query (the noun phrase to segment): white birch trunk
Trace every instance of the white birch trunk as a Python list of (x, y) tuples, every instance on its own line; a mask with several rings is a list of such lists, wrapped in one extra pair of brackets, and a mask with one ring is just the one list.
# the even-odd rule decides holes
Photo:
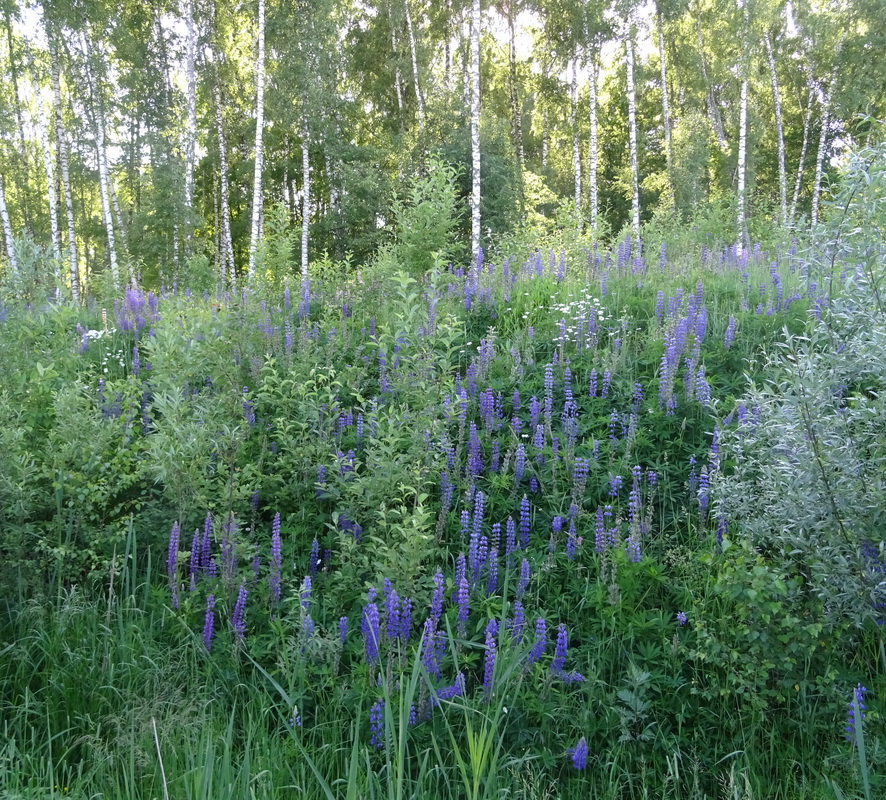
[(737, 173), (737, 237), (739, 246), (744, 246), (746, 242), (746, 178), (747, 144), (748, 67), (747, 38), (749, 23), (748, 9), (743, 0), (738, 0), (738, 7), (744, 11), (744, 25), (742, 37), (741, 73), (742, 79), (740, 97), (739, 122), (739, 143)]
[(779, 180), (779, 191), (782, 225), (786, 227), (788, 220), (785, 152), (784, 137), (784, 131), (780, 93), (773, 50), (770, 38), (767, 33), (764, 37), (771, 80), (776, 123), (776, 129), (778, 152)]
[(186, 86), (187, 120), (185, 134), (185, 206), (190, 210), (193, 205), (193, 197), (195, 162), (196, 126), (196, 72), (195, 68), (196, 56), (196, 32), (193, 14), (193, 0), (184, 0), (183, 6), (185, 19), (186, 35), (186, 52), (185, 56)]
[(73, 206), (73, 199), (69, 169), (68, 151), (62, 117), (59, 67), (56, 48), (50, 39), (50, 73), (52, 88), (53, 106), (56, 141), (56, 150), (65, 202), (67, 226), (69, 271), (71, 283), (72, 299), (78, 304), (80, 300), (80, 285)]
[(737, 190), (737, 233), (739, 246), (744, 246), (746, 239), (746, 167), (748, 82), (745, 76), (741, 82), (739, 133), (739, 144), (737, 174), (738, 185)]
[(309, 143), (309, 136), (307, 126), (303, 125), (301, 150), (302, 150), (303, 186), (302, 209), (302, 229), (301, 252), (301, 273), (303, 278), (308, 277), (309, 257), (309, 229), (311, 209), (310, 197), (311, 187)]
[(581, 230), (581, 205), (582, 187), (581, 164), (580, 145), (577, 115), (578, 97), (578, 57), (572, 60), (571, 99), (570, 123), (572, 130), (574, 186), (574, 209), (577, 228)]
[(226, 141), (224, 131), (220, 91), (218, 85), (218, 77), (216, 74), (214, 89), (215, 108), (219, 154), (219, 173), (221, 241), (220, 256), (221, 272), (220, 276), (223, 284), (226, 272), (232, 290), (236, 288), (236, 274), (234, 261), (230, 220), (229, 185)]
[(629, 20), (625, 38), (627, 73), (627, 83), (628, 101), (630, 162), (632, 178), (632, 227), (635, 235), (639, 235), (640, 217), (638, 158), (636, 104), (634, 76), (634, 51), (632, 27)]
[(476, 260), (480, 248), (481, 226), (480, 206), (481, 198), (480, 128), (480, 37), (481, 15), (480, 0), (473, 0), (471, 20), (470, 46), (471, 52), (470, 78), (471, 84), (471, 101), (470, 108), (471, 130), (472, 172), (471, 218), (471, 247), (472, 257)]
[(18, 263), (15, 252), (15, 246), (10, 219), (6, 203), (2, 174), (0, 174), (0, 219), (2, 223), (6, 248), (11, 272), (13, 275), (17, 275), (19, 271)]
[(416, 50), (416, 44), (409, 2), (409, 0), (404, 0), (404, 5), (408, 32), (410, 43), (410, 48), (414, 85), (417, 103), (417, 112), (419, 129), (420, 133), (424, 133), (424, 106), (423, 97), (421, 91)]
[(258, 0), (258, 21), (256, 71), (256, 111), (255, 158), (250, 245), (249, 246), (248, 277), (249, 282), (254, 278), (257, 251), (259, 247), (262, 205), (263, 138), (264, 111), (265, 55), (265, 0)]
[(804, 119), (803, 136), (793, 196), (789, 213), (789, 221), (792, 225), (796, 217), (796, 211), (801, 187), (805, 161), (808, 149), (809, 133), (811, 122), (811, 115), (814, 98), (814, 90), (811, 86), (808, 95), (807, 107)]
[(395, 75), (395, 89), (397, 98), (398, 110), (402, 116), (403, 108), (403, 94), (399, 64), (398, 43), (396, 33), (396, 27), (394, 19), (393, 8), (391, 4), (388, 4), (388, 11), (391, 28), (392, 48), (392, 55), (394, 59)]
[(598, 202), (598, 188), (597, 183), (598, 161), (597, 112), (597, 69), (596, 60), (592, 60), (590, 73), (589, 90), (590, 109), (589, 116), (590, 137), (589, 160), (589, 172), (588, 177), (590, 196), (590, 223), (593, 230), (597, 230)]
[(509, 53), (509, 96), (511, 108), (511, 117), (512, 137), (518, 164), (519, 173), (522, 179), (525, 157), (522, 128), (522, 106), (519, 95), (517, 76), (517, 68), (516, 45), (514, 5), (515, 0), (508, 0)]

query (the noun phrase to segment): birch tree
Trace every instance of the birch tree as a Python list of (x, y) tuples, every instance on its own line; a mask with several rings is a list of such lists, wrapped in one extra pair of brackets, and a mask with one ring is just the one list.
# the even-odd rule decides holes
[(2, 173), (0, 173), (0, 221), (2, 221), (5, 245), (11, 274), (16, 277), (19, 273), (19, 269), (15, 250), (15, 245), (12, 228), (7, 206)]
[(589, 143), (589, 167), (588, 174), (590, 209), (590, 223), (592, 230), (596, 230), (598, 226), (598, 140), (597, 115), (597, 85), (598, 69), (596, 59), (592, 57), (590, 61), (589, 96), (589, 126), (590, 130)]
[(571, 106), (570, 121), (572, 132), (573, 153), (572, 154), (574, 181), (574, 209), (577, 228), (581, 230), (581, 209), (582, 187), (580, 143), (577, 113), (578, 103), (578, 58), (574, 57), (572, 61), (571, 98)]
[(193, 10), (193, 0), (183, 0), (183, 7), (186, 36), (185, 41), (186, 102), (187, 110), (187, 118), (185, 132), (185, 206), (188, 211), (192, 210), (194, 179), (196, 132), (196, 90), (197, 86), (196, 75), (196, 31)]
[(738, 0), (738, 8), (742, 11), (743, 19), (741, 57), (740, 67), (741, 79), (739, 118), (739, 143), (737, 173), (737, 231), (738, 243), (741, 247), (746, 243), (747, 235), (746, 212), (746, 177), (747, 143), (748, 80), (749, 61), (748, 52), (748, 41), (749, 13), (745, 0)]
[(67, 227), (68, 262), (72, 296), (75, 302), (80, 302), (80, 285), (73, 205), (73, 198), (69, 167), (68, 146), (63, 122), (60, 83), (60, 71), (57, 48), (54, 38), (54, 33), (47, 20), (46, 25), (48, 46), (50, 59), (50, 76), (56, 146), (56, 155), (61, 175), (61, 183), (64, 196)]
[(56, 180), (52, 154), (49, 140), (47, 119), (43, 99), (36, 87), (34, 93), (37, 98), (38, 112), (38, 126), (44, 161), (44, 169), (46, 177), (47, 201), (50, 223), (51, 239), (56, 271), (57, 283), (61, 286), (61, 273), (62, 257), (60, 233), (58, 221), (58, 200), (56, 190)]
[(630, 10), (625, 20), (625, 41), (628, 105), (629, 129), (629, 148), (632, 190), (632, 210), (631, 214), (632, 226), (635, 235), (639, 235), (640, 221), (639, 178), (637, 133), (636, 100), (634, 73), (634, 44), (633, 39), (634, 33), (632, 15)]
[(470, 37), (470, 49), (471, 53), (470, 70), (471, 95), (470, 116), (472, 167), (471, 222), (471, 255), (476, 261), (480, 248), (481, 226), (480, 204), (481, 200), (480, 126), (480, 41), (481, 11), (480, 0), (473, 0), (472, 7)]
[(307, 278), (309, 262), (309, 230), (311, 210), (311, 182), (309, 140), (309, 130), (305, 119), (302, 126), (302, 142), (301, 146), (302, 158), (303, 182), (302, 215), (301, 266), (301, 273), (303, 278)]
[(250, 282), (254, 277), (257, 251), (259, 246), (262, 206), (263, 139), (264, 115), (265, 53), (265, 0), (258, 0), (257, 54), (255, 71), (256, 91), (255, 118), (256, 122), (255, 141), (255, 160), (253, 184), (252, 210), (248, 268), (247, 278)]

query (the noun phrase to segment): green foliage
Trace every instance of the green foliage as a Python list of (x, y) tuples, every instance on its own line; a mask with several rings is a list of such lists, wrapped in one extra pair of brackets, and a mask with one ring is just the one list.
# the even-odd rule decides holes
[(457, 171), (438, 157), (426, 160), (422, 174), (414, 178), (404, 197), (396, 197), (391, 205), (396, 227), (394, 251), (397, 262), (412, 275), (420, 276), (427, 272), (438, 262), (457, 262), (460, 251), (455, 238), (456, 229), (459, 223), (459, 204), (456, 192)]

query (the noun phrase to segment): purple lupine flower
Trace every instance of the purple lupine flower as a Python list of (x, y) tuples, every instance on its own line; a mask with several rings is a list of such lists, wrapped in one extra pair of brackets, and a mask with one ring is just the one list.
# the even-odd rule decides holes
[(378, 605), (374, 602), (370, 602), (363, 608), (361, 618), (361, 634), (364, 641), (367, 661), (370, 665), (374, 665), (378, 663), (380, 655), (380, 627)]
[(731, 315), (729, 321), (724, 337), (724, 347), (729, 350), (734, 340), (736, 327), (736, 321), (734, 315)]
[(537, 398), (534, 395), (530, 400), (530, 428), (534, 430), (538, 424), (541, 411), (541, 407)]
[(561, 623), (558, 627), (557, 639), (555, 649), (554, 659), (551, 666), (552, 672), (556, 674), (562, 673), (568, 649), (568, 634), (566, 625)]
[(400, 599), (398, 593), (393, 588), (389, 580), (386, 577), (384, 590), (386, 621), (386, 635), (389, 640), (394, 640), (398, 638), (400, 631)]
[(529, 545), (530, 531), (530, 506), (527, 495), (524, 494), (520, 504), (519, 521), (520, 545), (522, 550), (527, 550)]
[(382, 750), (385, 746), (385, 726), (384, 722), (385, 710), (385, 701), (379, 698), (373, 705), (370, 710), (369, 716), (370, 736), (370, 745), (377, 750)]
[(196, 589), (196, 580), (201, 568), (201, 539), (199, 529), (195, 529), (192, 541), (189, 562), (189, 583), (191, 592)]
[(710, 483), (707, 468), (703, 466), (699, 475), (698, 486), (698, 497), (699, 513), (702, 520), (706, 519), (708, 510), (710, 491)]
[(845, 729), (846, 733), (846, 739), (853, 743), (857, 743), (860, 734), (863, 729), (863, 723), (865, 718), (864, 713), (866, 709), (864, 702), (865, 696), (868, 690), (859, 682), (853, 691), (852, 699), (849, 704), (847, 725)]
[(232, 615), (231, 620), (232, 627), (234, 632), (235, 642), (241, 642), (244, 640), (246, 627), (245, 618), (245, 609), (247, 598), (247, 591), (245, 583), (241, 582), (237, 598)]
[(423, 666), (427, 673), (435, 677), (439, 680), (441, 676), (439, 661), (437, 651), (437, 632), (435, 620), (430, 616), (425, 622), (423, 630), (421, 660)]
[(524, 444), (520, 442), (517, 447), (515, 459), (515, 483), (518, 484), (522, 481), (525, 469), (526, 455)]
[(497, 473), (499, 469), (501, 456), (500, 448), (500, 444), (498, 440), (494, 440), (491, 445), (490, 466), (490, 472)]
[(491, 698), (493, 691), (493, 683), (496, 659), (497, 657), (497, 646), (498, 624), (495, 619), (490, 619), (486, 628), (485, 639), (485, 644), (486, 650), (484, 658), (484, 702), (488, 702)]
[(180, 527), (177, 521), (173, 525), (171, 530), (168, 550), (167, 571), (172, 605), (174, 609), (179, 609), (178, 582), (178, 554), (180, 535)]
[(577, 537), (576, 522), (574, 516), (570, 522), (567, 536), (566, 555), (570, 560), (574, 560), (578, 548), (582, 541), (581, 537)]
[(581, 771), (585, 769), (587, 764), (588, 748), (587, 742), (585, 737), (581, 737), (576, 746), (569, 751), (573, 765), (575, 769)]
[(302, 655), (304, 652), (306, 647), (313, 639), (315, 631), (315, 624), (310, 614), (307, 614), (302, 621), (302, 637), (305, 645), (302, 648)]
[(272, 526), (271, 551), (271, 569), (269, 581), (272, 603), (275, 605), (279, 603), (281, 596), (282, 547), (281, 530), (281, 517), (279, 511), (275, 515)]
[(505, 554), (508, 567), (512, 566), (513, 560), (513, 554), (516, 549), (516, 524), (512, 517), (508, 517), (506, 524), (506, 537)]
[(605, 526), (603, 509), (599, 507), (596, 512), (595, 529), (595, 551), (598, 553), (602, 553), (606, 550), (607, 542)]
[(466, 578), (467, 574), (467, 562), (464, 553), (460, 552), (456, 559), (456, 563), (454, 579), (454, 588), (452, 596), (452, 602), (457, 605), (458, 603), (459, 587), (462, 580)]
[(544, 618), (539, 617), (536, 623), (535, 636), (535, 642), (530, 652), (527, 656), (527, 665), (531, 665), (539, 661), (544, 654), (547, 643), (547, 628)]
[(444, 596), (444, 578), (439, 569), (434, 576), (434, 587), (430, 609), (430, 618), (434, 620), (435, 624), (441, 619)]
[(490, 548), (487, 560), (487, 578), (486, 593), (490, 596), (496, 592), (498, 584), (498, 547)]
[(411, 598), (405, 596), (401, 601), (400, 607), (399, 636), (401, 642), (408, 642), (411, 636), (412, 628), (412, 612), (413, 604)]
[(485, 499), (482, 491), (478, 491), (475, 498), (473, 517), (472, 526), (473, 524), (473, 533), (478, 536), (482, 528), (483, 522)]
[(596, 369), (592, 369), (590, 374), (589, 385), (589, 397), (596, 399), (597, 395), (598, 377)]
[(458, 697), (464, 696), (465, 690), (465, 679), (463, 673), (459, 672), (454, 683), (450, 686), (441, 688), (436, 693), (437, 700), (449, 700)]
[(458, 608), (457, 618), (459, 635), (463, 637), (466, 635), (466, 624), (469, 617), (469, 585), (466, 577), (462, 576), (456, 588), (456, 604)]
[(463, 509), (460, 515), (461, 533), (462, 540), (468, 537), (468, 534), (470, 530), (470, 513), (467, 509)]
[(604, 370), (601, 392), (600, 396), (604, 398), (608, 397), (611, 385), (612, 380), (612, 376), (610, 370)]
[(207, 598), (206, 604), (206, 608), (202, 638), (203, 643), (207, 651), (211, 651), (214, 634), (214, 616), (215, 598), (214, 594), (210, 594)]
[(618, 475), (614, 475), (609, 480), (609, 497), (617, 497), (620, 490), (622, 486), (623, 481), (622, 476)]
[(339, 640), (342, 647), (344, 646), (346, 640), (348, 629), (348, 616), (341, 616), (339, 620), (338, 627)]
[(517, 599), (522, 599), (530, 580), (530, 566), (528, 560), (524, 558), (521, 563), (520, 575), (518, 581), (516, 589), (516, 595)]
[(630, 562), (635, 563), (639, 563), (642, 559), (640, 540), (638, 531), (632, 530), (628, 538), (625, 543), (626, 554)]
[(319, 549), (319, 542), (315, 537), (312, 541), (311, 549), (309, 555), (308, 573), (312, 576), (316, 575), (320, 564)]
[(309, 576), (305, 576), (302, 582), (300, 590), (300, 603), (301, 607), (305, 612), (309, 609), (312, 597), (312, 578)]
[(680, 611), (676, 613), (676, 617), (678, 624), (682, 627), (687, 623), (688, 619), (687, 615), (684, 611)]
[(517, 645), (522, 644), (526, 624), (524, 607), (520, 600), (515, 600), (513, 607), (513, 617), (509, 624), (512, 638)]
[(317, 468), (316, 494), (319, 499), (323, 494), (325, 492), (326, 486), (327, 473), (326, 466), (320, 463)]
[(662, 321), (664, 317), (664, 293), (660, 289), (657, 293), (655, 309), (655, 316), (657, 320)]

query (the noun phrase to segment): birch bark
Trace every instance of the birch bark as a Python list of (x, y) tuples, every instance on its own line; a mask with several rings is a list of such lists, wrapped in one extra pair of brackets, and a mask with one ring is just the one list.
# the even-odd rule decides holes
[(581, 164), (580, 145), (577, 114), (578, 98), (578, 58), (574, 57), (572, 63), (571, 96), (571, 105), (570, 122), (572, 130), (573, 158), (574, 186), (574, 210), (577, 228), (581, 230), (581, 207), (582, 187)]
[(481, 198), (480, 128), (480, 39), (481, 11), (480, 0), (473, 0), (472, 8), (470, 37), (471, 63), (470, 67), (471, 95), (470, 116), (471, 126), (472, 176), (471, 214), (471, 248), (472, 256), (476, 261), (480, 248), (481, 224), (480, 206)]
[(590, 198), (590, 223), (593, 230), (597, 230), (598, 202), (598, 189), (597, 182), (598, 160), (597, 115), (597, 68), (596, 59), (592, 58), (591, 63), (589, 86), (589, 118), (590, 136), (589, 159), (589, 173), (588, 177)]
[(789, 212), (789, 221), (792, 225), (796, 217), (796, 211), (801, 187), (805, 161), (808, 149), (809, 133), (811, 121), (811, 115), (814, 98), (814, 90), (811, 86), (808, 95), (807, 106), (804, 119), (803, 136), (794, 190), (791, 204)]
[(746, 222), (746, 174), (747, 152), (747, 116), (748, 94), (748, 56), (747, 52), (748, 44), (747, 38), (749, 23), (749, 15), (747, 6), (743, 0), (738, 0), (738, 8), (743, 11), (742, 55), (740, 67), (742, 80), (740, 96), (739, 123), (739, 143), (737, 173), (737, 229), (738, 245), (743, 246), (747, 239)]
[(214, 85), (215, 112), (219, 153), (219, 174), (221, 241), (220, 255), (221, 279), (223, 283), (226, 271), (232, 289), (236, 288), (236, 276), (231, 233), (227, 153), (226, 141), (224, 130), (221, 97), (217, 74)]
[(309, 135), (307, 125), (303, 123), (302, 132), (302, 145), (301, 143), (303, 177), (302, 220), (301, 261), (301, 273), (303, 278), (308, 277), (309, 230), (311, 207), (310, 199), (311, 185), (309, 143)]
[(79, 304), (80, 298), (80, 286), (71, 183), (69, 168), (68, 151), (62, 116), (60, 81), (60, 71), (56, 47), (49, 31), (46, 32), (49, 45), (50, 65), (50, 74), (52, 89), (53, 109), (56, 139), (56, 153), (60, 170), (66, 210), (69, 273), (73, 300)]
[(636, 100), (634, 76), (634, 55), (633, 32), (631, 20), (627, 19), (625, 41), (626, 55), (629, 126), (630, 163), (632, 179), (632, 227), (635, 235), (639, 235), (640, 217), (637, 131), (636, 108)]
[(185, 56), (187, 121), (185, 135), (185, 207), (190, 210), (193, 205), (193, 196), (195, 161), (196, 127), (196, 72), (195, 68), (196, 56), (196, 32), (193, 13), (193, 0), (184, 0), (183, 9), (185, 18), (186, 38), (186, 51)]
[(2, 223), (7, 254), (10, 266), (10, 270), (13, 275), (17, 275), (19, 270), (11, 224), (6, 202), (2, 174), (0, 174), (0, 219)]
[(264, 111), (265, 55), (265, 0), (258, 0), (257, 56), (256, 61), (256, 102), (255, 165), (253, 181), (252, 215), (247, 278), (251, 282), (254, 276), (256, 264), (256, 257), (260, 241), (260, 234), (262, 203), (263, 141)]

